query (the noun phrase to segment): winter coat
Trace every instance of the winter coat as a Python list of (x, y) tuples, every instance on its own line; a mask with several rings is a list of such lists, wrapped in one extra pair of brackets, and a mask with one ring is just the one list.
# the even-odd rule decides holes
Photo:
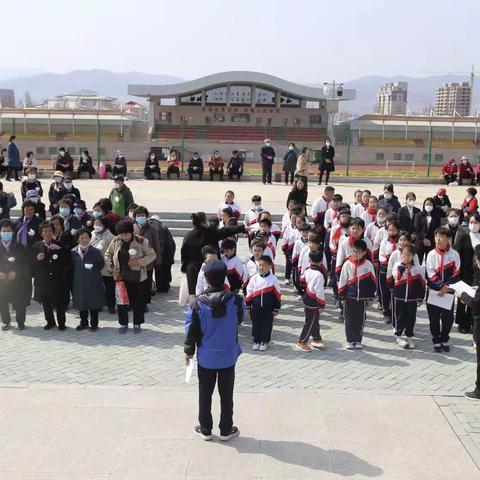
[(459, 279), (471, 285), (474, 279), (475, 268), (474, 250), (470, 236), (470, 232), (468, 228), (459, 228), (453, 247), (458, 253), (461, 259), (461, 267)]
[(21, 196), (24, 201), (26, 197), (26, 193), (31, 190), (34, 190), (38, 192), (39, 197), (43, 197), (43, 189), (41, 185), (41, 182), (37, 179), (32, 182), (31, 182), (27, 179), (22, 182), (21, 189)]
[(175, 242), (168, 228), (163, 225), (162, 222), (155, 219), (150, 219), (150, 223), (155, 230), (156, 230), (159, 241), (159, 251), (157, 256), (158, 266), (162, 265), (169, 266), (173, 265), (176, 248)]
[(31, 288), (29, 284), (30, 280), (29, 273), (29, 261), (28, 250), (14, 240), (11, 243), (10, 247), (8, 251), (4, 244), (0, 240), (0, 273), (6, 274), (14, 271), (16, 275), (16, 279), (12, 281), (0, 280), (0, 303), (12, 303), (15, 309), (18, 307), (26, 307), (30, 300), (30, 296)]
[(335, 150), (333, 146), (328, 147), (324, 145), (321, 150), (321, 157), (320, 170), (329, 171), (331, 171), (330, 172), (335, 170), (334, 162)]
[(147, 272), (153, 269), (160, 264), (160, 246), (157, 232), (153, 226), (148, 222), (141, 228), (136, 222), (134, 225), (134, 233), (148, 240), (150, 247), (155, 251), (156, 257), (154, 261), (146, 267)]
[(288, 150), (284, 157), (283, 171), (288, 172), (295, 172), (297, 161), (297, 153), (293, 150)]
[[(41, 240), (41, 237), (39, 233), (39, 227), (42, 221), (39, 217), (35, 216), (29, 221), (28, 227), (28, 231), (33, 230), (34, 234), (33, 236), (27, 235), (27, 244), (26, 246), (29, 250), (33, 245)], [(16, 228), (17, 236), (17, 240), (19, 240), (18, 235), (21, 228), (23, 224), (24, 218), (22, 215), (17, 221)]]
[[(105, 294), (101, 271), (104, 266), (105, 262), (101, 252), (93, 246), (89, 246), (84, 254), (83, 259), (79, 251), (80, 247), (76, 247), (71, 250), (71, 254), (73, 269), (73, 306), (77, 311), (96, 310), (100, 310), (105, 304)], [(91, 268), (86, 268), (92, 266)]]
[(128, 187), (125, 186), (120, 190), (113, 188), (110, 193), (109, 198), (113, 205), (112, 211), (120, 217), (122, 218), (126, 217), (128, 210), (129, 206), (134, 203), (133, 195)]
[(1, 194), (0, 192), (0, 220), (10, 218), (9, 198), (7, 193), (6, 192), (2, 192)]
[(475, 176), (474, 171), (469, 161), (465, 165), (463, 162), (459, 165), (459, 176), (460, 180), (461, 180), (465, 178), (474, 178)]
[(60, 184), (53, 182), (49, 188), (48, 194), (50, 205), (49, 209), (52, 214), (56, 214), (58, 211), (58, 205), (63, 196), (67, 194), (67, 191), (62, 184), (59, 188), (55, 188)]
[(23, 168), (23, 165), (21, 161), (20, 162), (20, 157), (19, 150), (16, 144), (12, 142), (9, 142), (7, 149), (8, 164), (9, 166), (19, 170)]
[[(101, 232), (97, 232), (93, 231), (92, 236), (91, 242), (91, 246), (96, 247), (101, 253), (103, 257), (105, 253), (110, 244), (115, 237), (107, 227)], [(107, 265), (104, 265), (102, 272), (102, 276), (107, 276), (111, 277), (112, 273), (109, 269)]]
[[(261, 158), (263, 163), (267, 163), (268, 164), (273, 165), (275, 156), (276, 155), (274, 150), (273, 147), (269, 146), (263, 146), (261, 150)], [(273, 157), (271, 159), (267, 158), (269, 157)]]

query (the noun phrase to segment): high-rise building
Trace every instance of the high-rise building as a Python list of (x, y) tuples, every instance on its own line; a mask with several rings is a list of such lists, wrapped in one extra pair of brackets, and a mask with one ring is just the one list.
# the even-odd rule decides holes
[(11, 89), (0, 89), (0, 108), (15, 108), (15, 98), (14, 91)]
[(436, 115), (445, 115), (452, 116), (456, 114), (463, 116), (467, 116), (470, 114), (471, 98), (471, 84), (467, 82), (463, 82), (459, 83), (456, 82), (452, 83), (446, 83), (436, 89), (435, 107), (434, 110)]
[(391, 82), (381, 86), (379, 90), (377, 104), (376, 112), (385, 115), (406, 114), (407, 106), (407, 98), (408, 82)]

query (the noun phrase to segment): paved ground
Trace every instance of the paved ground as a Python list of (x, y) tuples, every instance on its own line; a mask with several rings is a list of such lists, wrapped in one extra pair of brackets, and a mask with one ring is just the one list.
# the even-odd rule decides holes
[[(211, 478), (288, 478), (477, 479), (480, 469), (480, 404), (469, 403), (459, 395), (474, 384), (474, 353), (470, 337), (454, 332), (450, 354), (433, 354), (424, 307), (419, 310), (416, 350), (406, 351), (395, 346), (390, 328), (384, 325), (376, 308), (369, 311), (365, 335), (365, 351), (344, 351), (344, 331), (331, 302), (321, 319), (322, 333), (327, 344), (325, 351), (306, 354), (293, 349), (303, 321), (301, 304), (289, 287), (283, 289), (283, 309), (274, 326), (273, 343), (267, 353), (251, 352), (249, 322), (240, 329), (240, 340), (244, 351), (237, 368), (236, 418), (243, 436), (228, 446), (205, 444), (191, 436), (195, 415), (196, 381), (185, 384), (182, 348), (183, 336), (183, 313), (177, 302), (179, 273), (177, 261), (174, 272), (174, 286), (168, 295), (156, 295), (142, 335), (118, 335), (116, 319), (103, 312), (100, 330), (94, 334), (72, 330), (44, 332), (39, 306), (32, 305), (26, 331), (0, 332), (0, 479), (76, 479)], [(212, 211), (226, 185), (202, 183), (208, 201), (195, 199), (189, 183), (183, 182), (174, 207), (183, 212), (192, 203), (203, 209)], [(281, 214), (285, 187), (244, 184), (234, 190), (241, 192), (240, 201), (258, 191), (271, 195), (269, 202)], [(144, 189), (139, 181), (135, 188), (155, 210), (167, 210), (161, 199), (155, 208), (153, 188)], [(163, 199), (175, 187), (172, 181), (165, 190), (157, 194)], [(76, 326), (78, 320), (72, 312), (67, 319), (70, 327)], [(86, 197), (98, 195), (96, 181)], [(283, 276), (283, 258), (279, 258), (279, 277)], [(240, 256), (247, 254), (242, 240)]]

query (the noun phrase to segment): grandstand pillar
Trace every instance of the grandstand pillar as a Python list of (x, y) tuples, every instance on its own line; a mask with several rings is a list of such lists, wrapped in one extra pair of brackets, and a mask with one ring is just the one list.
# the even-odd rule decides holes
[(227, 84), (226, 89), (226, 103), (227, 107), (230, 107), (231, 103), (231, 97), (230, 99), (231, 93), (231, 84)]
[(251, 87), (251, 107), (255, 107), (256, 103), (256, 87), (257, 86), (253, 85)]
[(101, 128), (100, 121), (98, 116), (97, 114), (96, 130), (97, 150), (97, 172), (100, 165), (100, 160), (101, 152), (100, 154), (101, 147), (100, 138)]
[(429, 141), (428, 156), (427, 173), (427, 177), (431, 176), (430, 175), (431, 164), (432, 154), (432, 136), (433, 138), (432, 126), (430, 122), (429, 131)]
[(201, 106), (204, 107), (206, 106), (206, 92), (207, 91), (203, 90), (201, 92)]
[(148, 115), (149, 123), (149, 133), (150, 141), (152, 138), (155, 134), (155, 107), (156, 99), (152, 97), (148, 97), (149, 107)]
[(275, 95), (276, 108), (280, 108), (281, 102), (281, 92), (279, 91), (277, 91)]

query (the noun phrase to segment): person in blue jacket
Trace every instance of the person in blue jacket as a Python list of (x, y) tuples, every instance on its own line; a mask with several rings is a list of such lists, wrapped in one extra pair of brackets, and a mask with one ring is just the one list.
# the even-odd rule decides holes
[(15, 145), (16, 136), (12, 135), (9, 139), (9, 143), (7, 148), (8, 168), (6, 177), (6, 181), (10, 181), (13, 173), (16, 181), (20, 181), (19, 172), (23, 169), (23, 165), (20, 159), (20, 155), (19, 150), (16, 144)]
[(236, 363), (241, 351), (238, 341), (238, 326), (243, 320), (245, 313), (245, 305), (242, 297), (231, 292), (223, 290), (227, 270), (225, 264), (218, 260), (213, 260), (206, 265), (204, 273), (208, 288), (196, 298), (194, 302), (189, 308), (186, 318), (186, 337), (184, 349), (187, 362), (191, 361), (197, 349), (199, 393), (199, 425), (195, 427), (195, 432), (205, 440), (212, 440), (213, 421), (211, 411), (212, 397), (217, 380), (221, 406), (221, 415), (219, 424), (221, 441), (227, 441), (239, 435), (239, 429), (233, 425), (233, 395)]

